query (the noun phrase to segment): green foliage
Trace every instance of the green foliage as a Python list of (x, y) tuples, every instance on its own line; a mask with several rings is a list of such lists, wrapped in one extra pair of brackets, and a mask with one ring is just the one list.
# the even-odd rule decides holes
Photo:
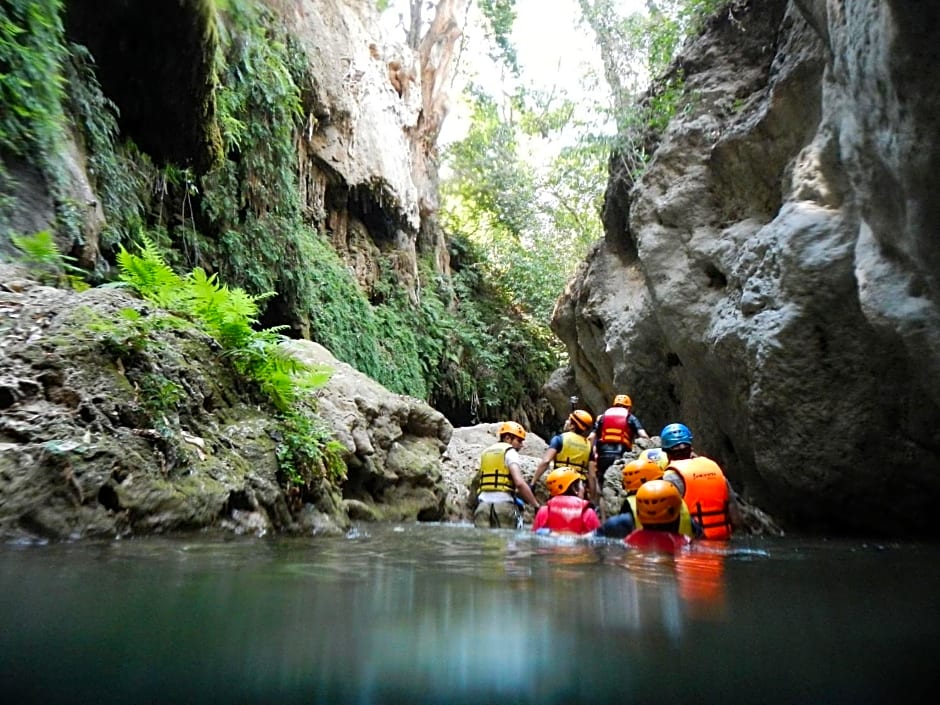
[(293, 485), (303, 485), (312, 477), (326, 477), (332, 484), (337, 485), (346, 479), (347, 468), (343, 460), (345, 449), (341, 443), (336, 440), (320, 418), (303, 409), (292, 409), (283, 414), (281, 420), (281, 429), (282, 441), (277, 448), (277, 455), (280, 469)]
[(0, 106), (0, 147), (19, 157), (41, 157), (46, 164), (52, 161), (63, 135), (64, 123), (61, 105), (63, 94), (62, 64), (65, 54), (63, 42), (64, 32), (60, 16), (63, 5), (61, 0), (5, 0), (0, 6)]
[[(180, 277), (168, 267), (152, 240), (143, 234), (139, 254), (133, 254), (122, 247), (117, 258), (122, 281), (132, 286), (145, 298), (190, 320), (219, 342), (237, 372), (253, 380), (280, 413), (282, 442), (277, 453), (283, 464), (282, 469), (293, 484), (305, 484), (319, 476), (336, 482), (346, 477), (340, 445), (331, 440), (323, 423), (300, 401), (330, 378), (331, 372), (327, 367), (305, 365), (284, 351), (282, 335), (274, 328), (257, 330), (258, 302), (272, 294), (250, 295), (242, 290), (218, 283), (216, 276), (196, 267), (187, 277)], [(134, 335), (110, 336), (128, 350), (146, 344), (147, 323), (134, 312), (123, 319)], [(177, 389), (155, 378), (147, 391), (152, 407), (173, 403)]]
[(28, 237), (11, 233), (11, 242), (22, 255), (17, 259), (24, 264), (44, 283), (67, 286), (80, 291), (88, 288), (82, 277), (84, 271), (73, 265), (74, 258), (61, 254), (50, 230), (42, 230)]
[(465, 138), (449, 146), (445, 157), (453, 175), (442, 187), (445, 197), (451, 197), (450, 212), (460, 219), (463, 231), (475, 233), (478, 240), (491, 247), (493, 243), (507, 238), (517, 241), (534, 217), (533, 206), (535, 199), (535, 175), (520, 154), (519, 137), (515, 124), (501, 116), (497, 102), (478, 88), (472, 88), (470, 97), (472, 110), (469, 129)]
[[(624, 17), (619, 16), (616, 4), (610, 0), (579, 0), (583, 18), (593, 30), (600, 46), (607, 80), (612, 94), (611, 116), (617, 127), (617, 136), (609, 141), (610, 146), (623, 162), (623, 171), (634, 182), (645, 169), (648, 159), (647, 151), (655, 134), (661, 134), (684, 101), (684, 78), (680, 71), (671, 71), (672, 62), (685, 40), (701, 30), (706, 19), (727, 4), (727, 0), (647, 0), (647, 13), (633, 13)], [(664, 76), (649, 93), (648, 99), (642, 101), (641, 96), (650, 81)]]
[(143, 226), (157, 172), (146, 155), (141, 154), (129, 143), (121, 145), (117, 120), (118, 108), (103, 92), (95, 73), (95, 62), (86, 47), (72, 43), (69, 47), (69, 61), (64, 65), (67, 79), (67, 108), (73, 122), (79, 130), (86, 147), (89, 174), (107, 217), (105, 227), (100, 236), (101, 248), (108, 249), (122, 242), (129, 242)]
[(152, 416), (158, 417), (174, 409), (184, 396), (184, 391), (181, 386), (159, 373), (145, 373), (140, 379), (140, 390), (145, 407)]
[(497, 48), (497, 54), (490, 57), (495, 60), (500, 60), (511, 70), (514, 75), (519, 75), (518, 59), (515, 48), (511, 42), (511, 34), (516, 15), (515, 0), (478, 0), (478, 5), (483, 15), (488, 21), (488, 36), (495, 44)]
[(601, 235), (598, 213), (606, 181), (606, 151), (587, 141), (565, 148), (538, 171), (527, 146), (561, 131), (578, 127), (573, 122), (574, 111), (569, 100), (553, 103), (551, 98), (530, 92), (519, 92), (513, 99), (509, 116), (504, 118), (494, 100), (478, 91), (473, 94), (473, 111), (467, 136), (449, 147), (444, 156), (451, 175), (442, 186), (444, 209), (442, 219), (448, 232), (465, 234), (486, 252), (490, 271), (501, 288), (510, 293), (513, 305), (530, 314), (543, 325), (548, 325), (555, 300), (592, 243)]

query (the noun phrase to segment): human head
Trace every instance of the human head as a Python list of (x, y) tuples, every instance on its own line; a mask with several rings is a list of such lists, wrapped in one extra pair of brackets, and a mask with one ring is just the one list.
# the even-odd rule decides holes
[(679, 423), (671, 423), (664, 427), (660, 434), (662, 448), (664, 449), (671, 460), (685, 459), (691, 457), (693, 435), (686, 425)]
[[(518, 439), (521, 443), (526, 437), (526, 432), (522, 425), (513, 421), (507, 421), (502, 423), (499, 429), (499, 437), (501, 441), (510, 442), (514, 439)], [(509, 436), (509, 441), (506, 440), (506, 436)]]
[(618, 406), (623, 407), (629, 409), (632, 407), (632, 400), (628, 395), (624, 394), (619, 394), (614, 397), (613, 401), (612, 406), (616, 407)]
[(586, 410), (576, 409), (569, 415), (568, 420), (570, 422), (572, 429), (585, 436), (591, 428), (593, 423), (593, 417)]
[(646, 482), (662, 478), (663, 474), (663, 468), (655, 461), (648, 459), (637, 458), (624, 465), (622, 472), (622, 478), (624, 490), (629, 493), (636, 492)]
[(643, 484), (636, 493), (636, 504), (638, 519), (643, 526), (652, 528), (663, 527), (678, 521), (682, 502), (678, 489), (670, 482), (663, 480), (652, 480)]
[(578, 494), (583, 484), (580, 473), (569, 467), (555, 469), (546, 477), (546, 484), (552, 496), (558, 496), (564, 494)]

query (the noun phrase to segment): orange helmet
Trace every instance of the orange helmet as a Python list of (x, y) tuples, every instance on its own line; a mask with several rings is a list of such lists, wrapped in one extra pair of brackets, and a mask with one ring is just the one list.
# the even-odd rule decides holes
[(573, 482), (581, 479), (581, 474), (575, 470), (569, 467), (556, 469), (549, 473), (546, 479), (546, 484), (552, 496), (557, 496), (565, 493)]
[(512, 421), (506, 421), (501, 424), (498, 433), (499, 437), (501, 437), (505, 434), (509, 434), (517, 437), (523, 440), (526, 438), (526, 431), (519, 423)]
[(628, 395), (624, 394), (619, 394), (614, 397), (612, 406), (619, 406), (624, 407), (628, 409), (632, 407), (632, 400)]
[(636, 493), (636, 505), (638, 518), (641, 524), (650, 526), (667, 524), (679, 518), (682, 500), (678, 490), (673, 484), (665, 480), (652, 480), (643, 484)]
[(657, 480), (663, 477), (664, 471), (662, 467), (656, 462), (650, 459), (645, 459), (640, 457), (624, 465), (622, 473), (624, 491), (635, 492), (645, 483), (652, 480)]
[(593, 418), (589, 412), (579, 409), (573, 411), (568, 418), (571, 422), (574, 428), (580, 431), (586, 431), (593, 425)]

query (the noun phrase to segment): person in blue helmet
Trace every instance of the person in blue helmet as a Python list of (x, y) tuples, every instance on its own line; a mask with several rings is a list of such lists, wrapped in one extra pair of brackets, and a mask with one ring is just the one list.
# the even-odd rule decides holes
[(664, 427), (660, 435), (662, 448), (670, 459), (662, 479), (675, 485), (686, 504), (692, 517), (701, 527), (704, 539), (729, 540), (735, 526), (743, 524), (740, 508), (734, 491), (719, 465), (709, 458), (696, 454), (692, 448), (693, 435), (688, 427), (680, 423), (671, 423)]
[(685, 460), (693, 457), (697, 457), (692, 448), (693, 435), (689, 428), (685, 425), (680, 423), (670, 423), (663, 428), (660, 434), (661, 446), (667, 455), (670, 462), (677, 460)]

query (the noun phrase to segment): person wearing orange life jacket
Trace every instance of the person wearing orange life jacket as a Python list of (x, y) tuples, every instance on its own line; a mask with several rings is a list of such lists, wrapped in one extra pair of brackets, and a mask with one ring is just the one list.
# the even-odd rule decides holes
[(674, 484), (688, 507), (692, 517), (702, 526), (702, 538), (720, 540), (730, 539), (734, 527), (741, 524), (740, 510), (733, 490), (719, 465), (709, 458), (697, 455), (692, 449), (693, 434), (683, 423), (673, 423), (664, 427), (660, 435), (663, 448), (671, 461), (662, 478)]
[(642, 526), (629, 534), (624, 540), (627, 546), (646, 551), (674, 554), (690, 544), (692, 537), (679, 533), (682, 499), (676, 486), (666, 480), (651, 480), (641, 485), (636, 495), (636, 507), (637, 517)]
[[(623, 465), (622, 476), (623, 486), (626, 496), (620, 509), (620, 513), (604, 521), (597, 534), (609, 538), (623, 538), (636, 529), (643, 528), (637, 514), (636, 499), (638, 491), (645, 483), (662, 478), (668, 459), (664, 452), (657, 447), (643, 451), (639, 457)], [(682, 534), (693, 538), (701, 535), (701, 529), (691, 517), (684, 501), (680, 505), (680, 520), (677, 531)]]
[(627, 394), (619, 394), (614, 397), (612, 406), (597, 418), (594, 425), (592, 454), (588, 470), (589, 495), (593, 502), (599, 506), (604, 484), (604, 479), (607, 469), (626, 452), (632, 450), (634, 438), (650, 438), (639, 419), (631, 413), (632, 401)]
[(533, 531), (542, 534), (564, 534), (585, 535), (593, 532), (601, 525), (597, 515), (588, 501), (584, 499), (585, 489), (585, 481), (575, 467), (563, 467), (552, 470), (546, 478), (546, 483), (552, 496), (538, 511), (533, 523)]
[(538, 509), (540, 504), (523, 478), (518, 450), (522, 447), (527, 432), (518, 422), (508, 421), (501, 424), (498, 431), (499, 441), (485, 449), (481, 455), (478, 476), (478, 495), (473, 517), (474, 525), (481, 528), (522, 528), (523, 516), (516, 502), (517, 493), (527, 503)]
[(576, 409), (571, 412), (566, 421), (564, 431), (560, 434), (554, 436), (535, 470), (531, 484), (534, 486), (551, 465), (555, 470), (569, 467), (576, 470), (586, 481), (591, 450), (591, 444), (587, 437), (591, 432), (593, 421), (591, 414), (584, 410)]

